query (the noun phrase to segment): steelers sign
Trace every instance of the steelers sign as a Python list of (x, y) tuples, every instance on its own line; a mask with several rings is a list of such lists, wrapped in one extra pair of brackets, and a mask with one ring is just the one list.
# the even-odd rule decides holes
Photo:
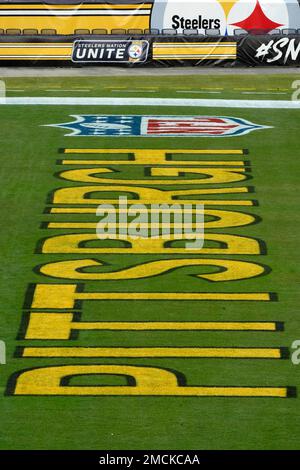
[(149, 45), (148, 41), (142, 40), (79, 40), (74, 42), (72, 54), (72, 62), (90, 63), (102, 63), (110, 63), (117, 62), (121, 63), (138, 62), (144, 62), (147, 60)]
[(154, 0), (151, 17), (151, 28), (172, 28), (177, 30), (177, 33), (182, 33), (184, 29), (197, 29), (200, 33), (204, 34), (206, 29), (219, 29), (222, 36), (227, 35), (232, 35), (235, 29), (241, 28), (247, 31), (256, 30), (262, 30), (266, 33), (274, 29), (293, 28), (299, 28), (300, 22), (300, 0), (188, 0), (180, 2), (177, 0)]

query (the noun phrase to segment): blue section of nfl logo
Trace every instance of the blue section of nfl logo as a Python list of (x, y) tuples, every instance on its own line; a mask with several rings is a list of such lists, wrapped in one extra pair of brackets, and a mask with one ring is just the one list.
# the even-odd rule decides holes
[(53, 125), (53, 126), (71, 130), (71, 133), (65, 134), (69, 136), (139, 136), (141, 133), (141, 123), (142, 117), (140, 116), (105, 115), (71, 115), (77, 120), (72, 122)]

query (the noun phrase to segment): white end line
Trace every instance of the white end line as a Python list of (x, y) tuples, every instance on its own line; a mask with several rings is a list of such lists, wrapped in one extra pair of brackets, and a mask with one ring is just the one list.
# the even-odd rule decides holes
[(5, 97), (0, 103), (6, 105), (80, 105), (125, 106), (170, 106), (201, 107), (239, 108), (245, 108), (284, 109), (300, 109), (300, 101), (276, 100), (233, 100), (217, 99), (173, 98), (164, 98), (130, 97), (131, 98), (113, 97)]

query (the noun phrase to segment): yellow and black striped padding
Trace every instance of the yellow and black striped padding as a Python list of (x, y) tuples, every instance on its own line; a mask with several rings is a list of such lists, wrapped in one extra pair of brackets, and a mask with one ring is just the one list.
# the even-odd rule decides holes
[(110, 31), (118, 28), (127, 29), (146, 29), (150, 27), (150, 18), (152, 3), (134, 2), (126, 4), (122, 2), (113, 4), (105, 3), (96, 3), (73, 5), (52, 5), (41, 3), (31, 3), (25, 4), (20, 2), (18, 3), (0, 4), (0, 24), (2, 29), (36, 29), (40, 31), (43, 29), (55, 29), (57, 33), (64, 35), (73, 34), (76, 29), (90, 29), (102, 28)]

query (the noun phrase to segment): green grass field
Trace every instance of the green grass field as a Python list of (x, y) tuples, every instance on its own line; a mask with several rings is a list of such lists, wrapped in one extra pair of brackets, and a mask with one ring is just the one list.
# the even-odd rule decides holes
[(232, 98), (281, 99), (290, 99), (293, 81), (299, 79), (299, 75), (290, 73), (275, 75), (263, 74), (258, 76), (248, 75), (233, 75), (235, 74), (209, 76), (205, 75), (160, 76), (156, 78), (152, 75), (146, 76), (135, 76), (128, 71), (128, 76), (100, 77), (60, 77), (54, 78), (50, 77), (36, 78), (5, 78), (8, 96), (87, 96), (144, 96), (149, 97), (153, 96), (166, 97), (183, 98), (188, 96), (193, 97), (203, 97), (228, 99)]
[[(44, 106), (0, 105), (1, 144), (2, 229), (1, 233), (2, 265), (0, 337), (7, 345), (7, 364), (0, 367), (1, 413), (0, 449), (294, 449), (299, 449), (299, 397), (134, 396), (68, 396), (16, 394), (14, 376), (22, 370), (61, 365), (118, 365), (147, 366), (177, 371), (185, 376), (187, 386), (250, 387), (296, 387), (299, 394), (300, 370), (288, 357), (255, 358), (258, 347), (277, 352), (286, 347), (292, 355), (291, 343), (300, 338), (299, 309), (299, 193), (298, 189), (299, 155), (299, 109), (246, 109), (150, 106)], [(246, 172), (252, 178), (228, 184), (193, 184), (192, 188), (254, 187), (254, 193), (210, 195), (204, 199), (220, 199), (217, 205), (206, 204), (205, 208), (243, 212), (260, 218), (259, 223), (239, 227), (211, 229), (210, 233), (238, 235), (263, 240), (267, 253), (255, 254), (168, 254), (99, 254), (39, 253), (40, 240), (56, 235), (75, 233), (95, 233), (94, 229), (46, 229), (45, 222), (96, 222), (95, 214), (45, 214), (45, 208), (53, 207), (51, 196), (56, 189), (94, 184), (62, 180), (57, 173), (69, 169), (93, 168), (93, 165), (60, 165), (62, 159), (104, 159), (100, 154), (61, 154), (60, 148), (145, 149), (187, 149), (182, 159), (198, 161), (247, 161)], [(33, 284), (84, 284), (84, 292), (230, 293), (276, 293), (277, 299), (268, 301), (122, 300), (83, 301), (79, 311), (83, 322), (250, 322), (284, 323), (283, 331), (170, 331), (86, 330), (71, 339), (25, 339), (29, 311), (48, 313), (46, 309), (32, 310), (29, 296), (24, 307), (28, 285)], [(71, 79), (6, 79), (8, 96), (133, 96), (181, 98), (180, 87), (187, 97), (290, 100), (292, 82), (297, 76), (266, 76), (151, 77)], [(180, 137), (69, 137), (66, 130), (43, 125), (69, 122), (76, 114), (87, 114), (232, 116), (270, 127), (232, 138)], [(37, 268), (40, 264), (82, 259), (96, 259), (105, 263), (104, 267), (84, 270), (89, 273), (117, 271), (151, 261), (182, 258), (237, 260), (268, 266), (265, 275), (234, 281), (210, 282), (194, 275), (217, 272), (215, 267), (185, 266), (155, 276), (123, 280), (70, 280), (40, 275)], [(21, 348), (91, 347), (106, 348), (252, 348), (254, 358), (148, 357), (142, 354), (134, 357), (21, 357)], [(140, 186), (152, 177), (145, 175), (143, 166), (111, 164), (112, 155), (106, 155), (106, 166), (119, 172), (102, 176), (109, 179), (137, 180)], [(78, 376), (71, 379), (72, 386), (121, 386), (126, 384), (124, 377), (111, 374), (106, 376)], [(189, 185), (177, 184), (184, 179), (200, 178), (195, 172), (184, 176), (180, 174), (167, 189), (190, 189)], [(188, 150), (228, 150), (226, 155), (188, 155)], [(224, 200), (258, 200), (258, 206), (223, 205)], [(229, 151), (247, 149), (250, 153), (238, 155)], [(216, 247), (216, 242), (207, 242), (206, 248)], [(111, 189), (110, 198), (119, 194)], [(96, 248), (97, 242), (86, 245)]]

